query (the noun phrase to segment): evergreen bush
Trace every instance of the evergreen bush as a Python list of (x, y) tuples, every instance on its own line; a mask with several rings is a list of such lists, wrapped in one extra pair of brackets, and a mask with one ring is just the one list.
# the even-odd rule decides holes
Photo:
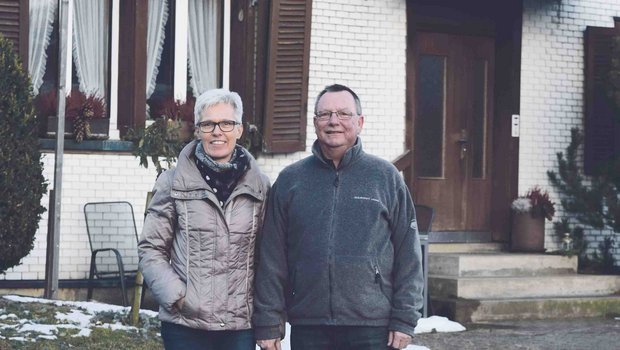
[(18, 264), (33, 248), (34, 238), (41, 216), (45, 209), (41, 204), (41, 198), (48, 188), (42, 173), (43, 167), (39, 150), (37, 137), (38, 125), (33, 109), (30, 80), (11, 42), (0, 34), (0, 178), (0, 274)]
[(611, 230), (616, 234), (620, 233), (620, 159), (615, 159), (600, 167), (597, 172), (586, 180), (577, 161), (577, 151), (584, 141), (583, 134), (574, 127), (571, 131), (571, 141), (567, 148), (565, 153), (557, 153), (558, 171), (548, 171), (547, 174), (550, 182), (562, 196), (561, 203), (564, 210), (576, 223), (565, 220), (554, 224), (555, 231), (558, 239), (565, 233), (570, 233), (574, 243), (573, 247), (580, 259), (579, 266), (586, 269), (590, 266), (596, 270), (607, 273), (615, 272), (615, 259), (613, 253), (615, 246), (615, 240), (613, 236), (607, 236), (598, 246), (598, 252), (593, 253), (591, 259), (587, 254), (588, 243), (583, 233), (583, 228), (579, 224), (599, 230)]

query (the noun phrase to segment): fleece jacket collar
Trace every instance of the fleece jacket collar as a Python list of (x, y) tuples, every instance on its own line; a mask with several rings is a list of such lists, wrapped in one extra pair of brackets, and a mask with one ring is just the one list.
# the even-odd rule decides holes
[[(355, 144), (345, 152), (339, 164), (338, 169), (343, 169), (349, 166), (359, 159), (363, 153), (361, 138), (357, 137)], [(318, 158), (320, 162), (329, 167), (334, 167), (334, 164), (332, 160), (325, 157), (320, 147), (319, 140), (315, 140), (312, 147), (312, 152), (314, 156)]]

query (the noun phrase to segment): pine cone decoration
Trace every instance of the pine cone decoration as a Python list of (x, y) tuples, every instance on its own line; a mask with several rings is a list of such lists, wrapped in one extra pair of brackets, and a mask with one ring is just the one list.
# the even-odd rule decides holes
[(84, 116), (80, 113), (74, 120), (74, 131), (75, 141), (79, 143), (83, 141), (84, 137), (87, 136), (87, 121), (86, 121)]

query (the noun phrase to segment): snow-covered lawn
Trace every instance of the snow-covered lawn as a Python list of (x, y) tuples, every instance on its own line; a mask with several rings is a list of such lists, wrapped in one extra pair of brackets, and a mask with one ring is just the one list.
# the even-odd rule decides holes
[[(125, 325), (117, 319), (113, 318), (108, 322), (102, 322), (96, 315), (105, 312), (112, 313), (127, 314), (129, 308), (96, 302), (66, 301), (53, 300), (12, 295), (6, 295), (2, 298), (15, 302), (52, 304), (65, 307), (66, 312), (56, 312), (55, 318), (59, 322), (55, 324), (44, 324), (28, 319), (18, 319), (18, 316), (0, 309), (0, 330), (10, 328), (20, 335), (7, 338), (3, 337), (0, 331), (0, 338), (15, 341), (34, 341), (38, 339), (56, 339), (56, 335), (71, 328), (73, 337), (88, 337), (94, 328), (100, 327), (115, 330), (123, 330), (131, 332), (139, 331), (134, 327)], [(444, 317), (433, 316), (419, 320), (415, 330), (416, 334), (435, 332), (457, 332), (464, 331), (465, 327)], [(140, 310), (141, 319), (150, 320), (156, 323), (157, 312), (146, 310)], [(287, 329), (287, 337), (282, 341), (283, 349), (290, 350), (290, 345), (288, 337), (291, 329)], [(423, 346), (409, 345), (406, 350), (431, 350)]]

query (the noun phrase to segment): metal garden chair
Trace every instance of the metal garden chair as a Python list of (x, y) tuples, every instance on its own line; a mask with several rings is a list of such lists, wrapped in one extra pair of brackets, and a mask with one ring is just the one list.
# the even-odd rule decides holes
[(87, 300), (91, 300), (94, 285), (116, 285), (121, 287), (124, 307), (128, 305), (127, 286), (133, 285), (138, 268), (138, 260), (137, 249), (138, 237), (132, 204), (125, 201), (117, 201), (113, 202), (91, 202), (84, 205), (84, 213), (91, 251), (91, 258), (88, 285)]

